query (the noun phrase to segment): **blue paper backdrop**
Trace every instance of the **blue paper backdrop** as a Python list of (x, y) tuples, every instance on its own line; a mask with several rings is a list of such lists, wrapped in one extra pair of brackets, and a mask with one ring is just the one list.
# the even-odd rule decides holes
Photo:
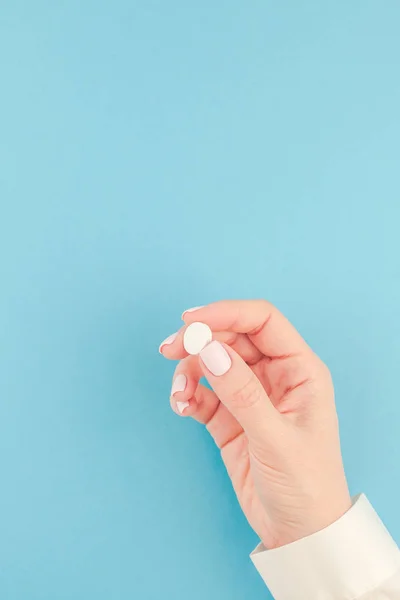
[(229, 599), (269, 597), (247, 556), (257, 541), (240, 512), (217, 453), (203, 428), (171, 413), (168, 398), (172, 366), (156, 354), (159, 341), (178, 327), (182, 309), (224, 297), (266, 297), (279, 305), (331, 367), (336, 384), (345, 459), (352, 492), (366, 491), (399, 542), (399, 477), (400, 247), (399, 228), (400, 50), (398, 1), (211, 1), (2, 0), (0, 10), (0, 595), (3, 600)]

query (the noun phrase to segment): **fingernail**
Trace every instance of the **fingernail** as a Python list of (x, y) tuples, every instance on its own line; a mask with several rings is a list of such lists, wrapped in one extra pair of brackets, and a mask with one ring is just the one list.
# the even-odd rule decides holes
[(182, 313), (182, 319), (186, 313), (189, 313), (194, 312), (204, 307), (204, 305), (200, 305), (202, 306), (198, 306), (191, 308), (190, 308), (186, 310)]
[(218, 376), (224, 375), (230, 368), (232, 363), (229, 355), (220, 342), (216, 341), (213, 341), (205, 347), (200, 353), (201, 359), (207, 368), (213, 375)]
[(185, 375), (183, 374), (178, 374), (176, 378), (174, 379), (171, 390), (171, 396), (174, 396), (175, 393), (182, 392), (185, 390), (187, 383), (187, 379)]
[(189, 402), (185, 401), (177, 401), (176, 404), (178, 410), (181, 415), (185, 409), (190, 406)]
[(162, 350), (162, 348), (163, 346), (172, 344), (175, 340), (178, 334), (177, 332), (168, 337), (160, 344), (159, 349), (160, 354)]

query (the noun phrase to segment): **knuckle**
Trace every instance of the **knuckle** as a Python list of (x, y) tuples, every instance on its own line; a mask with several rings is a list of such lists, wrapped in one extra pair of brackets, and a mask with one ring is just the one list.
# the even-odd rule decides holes
[(331, 372), (328, 366), (321, 360), (320, 362), (320, 366), (321, 374), (324, 378), (325, 379), (330, 382), (332, 381), (332, 377)]
[(270, 318), (271, 314), (275, 309), (274, 305), (272, 303), (265, 299), (259, 299), (257, 302), (261, 310), (262, 314), (264, 314), (266, 319)]
[(309, 363), (311, 378), (317, 380), (324, 381), (328, 383), (332, 381), (332, 377), (331, 372), (329, 368), (325, 362), (317, 355), (313, 351), (310, 356), (310, 361)]
[(248, 378), (245, 383), (231, 393), (231, 401), (235, 408), (245, 408), (250, 407), (256, 404), (261, 398), (261, 391), (259, 382), (253, 376)]
[(264, 298), (260, 298), (259, 300), (258, 298), (258, 303), (264, 308), (270, 310), (274, 307), (273, 306), (269, 301)]

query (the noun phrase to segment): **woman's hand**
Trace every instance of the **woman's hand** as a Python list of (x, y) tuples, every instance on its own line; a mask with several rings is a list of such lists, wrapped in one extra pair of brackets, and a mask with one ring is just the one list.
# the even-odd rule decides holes
[[(178, 414), (191, 417), (206, 425), (219, 448), (241, 506), (250, 524), (267, 548), (276, 548), (323, 529), (344, 514), (352, 506), (342, 462), (333, 387), (328, 369), (312, 351), (299, 334), (280, 312), (266, 301), (223, 301), (183, 313), (185, 326), (196, 321), (207, 323), (214, 333), (214, 340), (197, 356), (188, 356), (183, 347), (184, 326), (175, 336), (170, 336), (160, 347), (161, 354), (170, 359), (181, 359), (175, 372), (171, 394), (171, 405)], [(204, 375), (214, 390), (212, 391), (198, 382)]]

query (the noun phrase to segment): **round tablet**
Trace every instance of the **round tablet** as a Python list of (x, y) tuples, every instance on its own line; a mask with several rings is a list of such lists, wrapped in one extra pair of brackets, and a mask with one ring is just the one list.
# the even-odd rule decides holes
[(199, 322), (194, 322), (188, 326), (184, 333), (183, 340), (183, 344), (185, 349), (188, 353), (192, 355), (196, 355), (200, 353), (203, 348), (212, 341), (212, 332), (210, 328), (206, 324)]

